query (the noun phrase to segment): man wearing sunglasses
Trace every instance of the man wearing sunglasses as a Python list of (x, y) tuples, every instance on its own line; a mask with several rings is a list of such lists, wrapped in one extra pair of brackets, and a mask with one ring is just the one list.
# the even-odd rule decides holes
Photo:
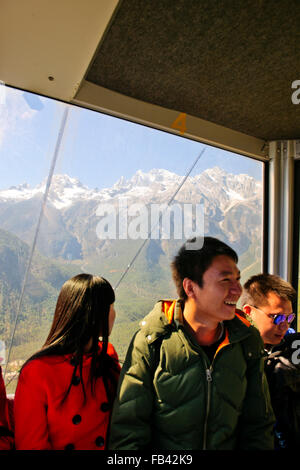
[(295, 333), (291, 326), (295, 318), (293, 311), (293, 304), (296, 299), (296, 292), (290, 283), (277, 276), (266, 273), (253, 276), (244, 284), (243, 291), (240, 301), (244, 311), (247, 316), (259, 330), (264, 343), (265, 351), (265, 370), (269, 385), (272, 404), (277, 420), (275, 428), (276, 448), (295, 448), (300, 442), (300, 333)]

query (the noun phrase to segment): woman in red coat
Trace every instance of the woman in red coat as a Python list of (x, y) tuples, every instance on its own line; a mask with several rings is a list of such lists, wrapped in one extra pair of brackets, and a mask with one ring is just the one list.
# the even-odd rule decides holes
[[(114, 292), (109, 282), (102, 278), (88, 274), (80, 274), (67, 281), (63, 286), (58, 298), (52, 326), (47, 339), (42, 349), (33, 355), (22, 367), (15, 395), (14, 406), (15, 428), (15, 449), (96, 450), (105, 449), (111, 412), (120, 370), (117, 354), (108, 340), (115, 318), (114, 303), (115, 297)], [(98, 336), (102, 337), (101, 343)]]

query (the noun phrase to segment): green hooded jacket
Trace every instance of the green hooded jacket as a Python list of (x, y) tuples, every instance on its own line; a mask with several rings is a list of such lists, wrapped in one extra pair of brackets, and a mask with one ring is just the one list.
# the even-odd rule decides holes
[(135, 335), (130, 344), (122, 370), (112, 416), (109, 448), (120, 450), (150, 450), (154, 449), (177, 450), (201, 450), (262, 449), (269, 450), (274, 448), (273, 426), (275, 421), (264, 371), (263, 355), (265, 350), (259, 333), (245, 318), (238, 314), (231, 320), (223, 322), (226, 334), (211, 363), (202, 348), (184, 329), (180, 301), (160, 301), (140, 324), (141, 328)]

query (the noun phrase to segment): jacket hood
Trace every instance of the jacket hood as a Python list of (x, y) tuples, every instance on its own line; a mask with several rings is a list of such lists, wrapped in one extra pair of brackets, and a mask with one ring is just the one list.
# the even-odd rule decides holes
[[(139, 324), (141, 331), (147, 338), (149, 344), (150, 344), (160, 337), (168, 334), (173, 330), (177, 330), (182, 324), (182, 308), (180, 300), (175, 300), (167, 299), (165, 300), (161, 300), (156, 303), (153, 309)], [(227, 320), (223, 322), (228, 335), (229, 342), (231, 343), (242, 340), (250, 335), (250, 329), (254, 328), (246, 318), (242, 310), (236, 309), (236, 316), (231, 320)]]
[(159, 300), (155, 305), (153, 309), (139, 324), (141, 330), (147, 338), (150, 344), (160, 337), (166, 334), (173, 328), (172, 323), (169, 322), (167, 317), (165, 313), (165, 308), (166, 303), (171, 304), (175, 301), (172, 300)]

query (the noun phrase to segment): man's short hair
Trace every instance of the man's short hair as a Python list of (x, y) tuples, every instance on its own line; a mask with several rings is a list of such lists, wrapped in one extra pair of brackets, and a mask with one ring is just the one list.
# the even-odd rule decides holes
[[(238, 256), (235, 251), (223, 242), (215, 238), (211, 237), (196, 238), (194, 237), (186, 242), (181, 248), (171, 264), (172, 274), (177, 290), (178, 296), (185, 301), (187, 297), (183, 287), (183, 282), (184, 278), (188, 278), (197, 283), (201, 288), (203, 284), (203, 275), (212, 263), (215, 257), (221, 255), (225, 255), (233, 259), (236, 264), (238, 261)], [(194, 242), (195, 246), (203, 246), (199, 249), (190, 249), (190, 248)], [(201, 240), (201, 244), (197, 242)]]
[(249, 278), (243, 287), (243, 290), (240, 301), (241, 305), (243, 306), (247, 304), (254, 306), (263, 306), (268, 304), (267, 296), (271, 292), (275, 293), (279, 297), (284, 300), (293, 302), (296, 298), (296, 292), (292, 285), (280, 277), (279, 276), (265, 273), (255, 275)]

